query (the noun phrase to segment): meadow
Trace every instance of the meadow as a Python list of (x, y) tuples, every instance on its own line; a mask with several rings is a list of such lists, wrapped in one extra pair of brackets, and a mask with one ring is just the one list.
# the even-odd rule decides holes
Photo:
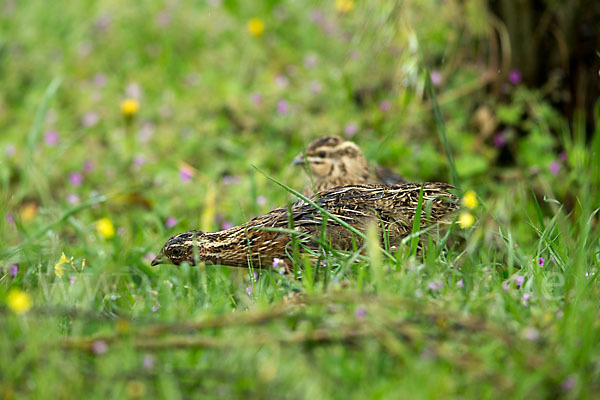
[[(412, 398), (598, 398), (600, 394), (599, 234), (597, 213), (600, 202), (600, 106), (596, 102), (595, 127), (580, 113), (568, 118), (552, 102), (554, 86), (528, 87), (511, 63), (507, 38), (491, 43), (502, 28), (480, 1), (327, 1), (144, 0), (130, 4), (111, 0), (54, 2), (5, 0), (0, 9), (0, 398), (279, 398), (283, 399)], [(414, 181), (450, 181), (466, 196), (459, 219), (445, 236), (430, 236), (423, 254), (401, 251), (388, 258), (372, 240), (364, 251), (347, 254), (323, 253), (322, 263), (302, 265), (302, 275), (208, 265), (150, 266), (150, 262), (169, 236), (192, 229), (215, 231), (236, 225), (296, 199), (283, 185), (301, 191), (306, 175), (290, 162), (313, 138), (336, 134), (359, 144), (370, 162), (386, 166)]]

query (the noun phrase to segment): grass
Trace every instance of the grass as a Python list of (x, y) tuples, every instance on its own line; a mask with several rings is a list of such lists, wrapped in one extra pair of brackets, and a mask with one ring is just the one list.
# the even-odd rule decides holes
[[(600, 328), (598, 315), (600, 246), (598, 229), (600, 126), (588, 133), (579, 115), (568, 122), (538, 90), (509, 83), (504, 75), (493, 78), (506, 89), (500, 96), (484, 90), (478, 82), (489, 75), (483, 52), (487, 35), (462, 16), (462, 5), (425, 0), (402, 3), (358, 2), (349, 13), (336, 12), (335, 3), (266, 1), (251, 5), (228, 0), (219, 5), (142, 1), (134, 7), (106, 0), (70, 3), (7, 2), (0, 13), (0, 72), (5, 78), (0, 93), (0, 214), (0, 398), (146, 397), (255, 398), (597, 398), (600, 391)], [(410, 238), (396, 254), (381, 250), (369, 231), (366, 252), (321, 251), (319, 263), (303, 262), (301, 279), (280, 273), (213, 266), (149, 267), (149, 259), (171, 235), (194, 228), (211, 232), (289, 203), (306, 178), (288, 164), (315, 136), (352, 132), (370, 160), (390, 167), (412, 179), (460, 182), (460, 189), (475, 191), (479, 204), (470, 211), (476, 222), (465, 230), (453, 225), (447, 236), (430, 235), (421, 256)], [(141, 109), (130, 118), (121, 114), (120, 103), (126, 98), (136, 98)], [(245, 26), (255, 16), (266, 22), (264, 35), (252, 36)], [(115, 234), (97, 228), (104, 217), (113, 225)], [(428, 70), (441, 74), (442, 82), (430, 82)], [(55, 267), (64, 251), (68, 262), (59, 267)]]

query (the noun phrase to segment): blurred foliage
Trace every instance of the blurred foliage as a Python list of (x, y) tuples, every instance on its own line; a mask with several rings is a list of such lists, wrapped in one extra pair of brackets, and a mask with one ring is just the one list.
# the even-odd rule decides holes
[[(5, 0), (0, 6), (0, 214), (0, 325), (0, 397), (69, 398), (86, 395), (117, 397), (335, 398), (450, 397), (593, 397), (598, 395), (600, 343), (597, 309), (600, 242), (595, 208), (600, 204), (599, 126), (589, 135), (584, 113), (568, 119), (552, 100), (563, 90), (555, 85), (527, 86), (519, 69), (504, 57), (506, 46), (502, 24), (481, 0), (341, 1), (141, 1), (129, 4), (115, 1), (54, 2)], [(191, 229), (218, 230), (287, 203), (292, 197), (252, 169), (253, 165), (291, 187), (302, 188), (304, 176), (288, 163), (314, 138), (324, 135), (343, 135), (360, 144), (370, 162), (385, 165), (415, 181), (451, 179), (431, 100), (424, 92), (429, 73), (463, 189), (474, 189), (480, 204), (471, 210), (476, 225), (464, 230), (455, 228), (447, 244), (431, 243), (425, 256), (373, 262), (328, 258), (329, 268), (308, 265), (304, 280), (265, 271), (256, 279), (246, 271), (214, 266), (149, 268), (149, 260), (171, 234)], [(243, 318), (285, 306), (290, 308), (256, 325)], [(186, 324), (215, 319), (215, 325), (191, 328)]]

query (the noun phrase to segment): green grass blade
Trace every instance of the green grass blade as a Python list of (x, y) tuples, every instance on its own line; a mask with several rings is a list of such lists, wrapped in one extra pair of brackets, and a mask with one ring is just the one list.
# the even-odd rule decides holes
[(53, 98), (61, 83), (61, 78), (55, 77), (50, 83), (45, 91), (41, 101), (36, 111), (34, 122), (28, 134), (27, 147), (28, 145), (28, 156), (31, 162), (33, 157), (35, 146), (39, 138), (45, 118), (49, 108), (51, 99)]
[(449, 165), (451, 184), (460, 189), (460, 181), (456, 169), (452, 151), (448, 142), (446, 133), (445, 124), (437, 100), (431, 79), (430, 74), (428, 69), (426, 69), (425, 86), (427, 94), (430, 100), (436, 124), (444, 149), (447, 160)]

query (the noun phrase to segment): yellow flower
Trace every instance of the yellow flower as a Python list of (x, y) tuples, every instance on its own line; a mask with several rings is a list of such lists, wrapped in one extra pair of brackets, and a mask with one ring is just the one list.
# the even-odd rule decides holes
[(262, 19), (257, 18), (253, 18), (248, 21), (247, 25), (247, 29), (250, 34), (254, 36), (260, 36), (264, 33), (265, 27), (265, 25)]
[(126, 334), (130, 332), (131, 330), (131, 322), (128, 320), (124, 318), (119, 318), (116, 322), (116, 329), (118, 333), (122, 334)]
[(13, 310), (17, 314), (24, 314), (30, 309), (32, 305), (32, 301), (30, 295), (23, 291), (19, 289), (12, 289), (8, 294), (7, 301), (8, 307)]
[(64, 271), (63, 264), (65, 264), (69, 263), (69, 261), (66, 256), (64, 252), (63, 251), (61, 257), (59, 260), (55, 265), (54, 269), (55, 271), (55, 275), (59, 277), (59, 278), (63, 276), (64, 275)]
[(354, 9), (355, 5), (353, 0), (336, 0), (335, 7), (338, 12), (342, 13), (346, 13), (350, 12)]
[(471, 209), (477, 208), (478, 202), (475, 192), (472, 190), (468, 190), (465, 194), (462, 200), (463, 207), (464, 206), (468, 208)]
[(462, 229), (466, 229), (474, 224), (475, 220), (474, 216), (470, 213), (468, 212), (464, 212), (459, 215), (458, 223)]
[(133, 398), (139, 398), (143, 396), (146, 392), (146, 387), (144, 383), (138, 380), (132, 380), (128, 382), (126, 387), (126, 391), (129, 396)]
[(97, 231), (103, 236), (108, 239), (112, 238), (115, 234), (115, 231), (114, 226), (112, 222), (109, 218), (105, 217), (96, 222), (96, 227)]
[(21, 209), (21, 213), (20, 211), (22, 221), (25, 222), (31, 222), (36, 217), (38, 208), (36, 204), (32, 202), (25, 204)]
[(127, 117), (131, 117), (135, 115), (139, 110), (140, 106), (138, 101), (135, 99), (131, 98), (127, 98), (121, 102), (121, 112)]

